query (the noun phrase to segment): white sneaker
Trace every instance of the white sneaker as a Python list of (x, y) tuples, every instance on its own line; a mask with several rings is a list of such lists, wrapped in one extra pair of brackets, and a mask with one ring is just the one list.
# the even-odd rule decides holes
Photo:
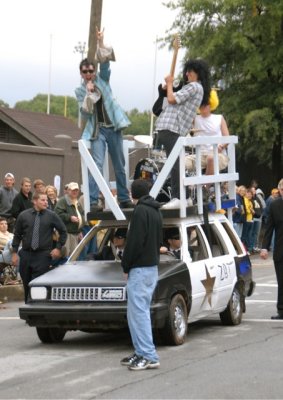
[(192, 198), (189, 197), (186, 201), (187, 205), (187, 207), (193, 206), (193, 202)]
[(176, 209), (180, 208), (180, 200), (178, 198), (174, 198), (172, 199), (167, 203), (165, 204), (160, 208), (165, 209)]

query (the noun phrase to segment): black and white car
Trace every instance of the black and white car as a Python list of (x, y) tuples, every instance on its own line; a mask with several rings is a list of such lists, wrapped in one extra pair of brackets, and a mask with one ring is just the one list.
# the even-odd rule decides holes
[[(218, 313), (223, 324), (228, 325), (241, 324), (242, 316), (246, 309), (245, 298), (253, 293), (254, 286), (251, 262), (241, 242), (228, 219), (223, 215), (215, 213), (209, 215), (205, 223), (201, 215), (192, 215), (185, 218), (164, 218), (164, 233), (167, 228), (174, 227), (179, 229), (182, 246), (180, 259), (176, 259), (173, 254), (162, 254), (160, 258), (158, 284), (154, 293), (151, 307), (152, 327), (167, 344), (180, 345), (186, 340), (188, 323), (202, 319)], [(28, 303), (19, 308), (20, 317), (37, 330), (37, 334), (42, 342), (49, 343), (62, 341), (67, 331), (78, 330), (89, 332), (106, 331), (127, 327), (126, 308), (127, 304), (126, 281), (119, 261), (95, 261), (89, 254), (85, 259), (83, 255), (89, 241), (96, 236), (100, 251), (108, 243), (113, 232), (120, 227), (127, 227), (128, 221), (117, 221), (113, 219), (100, 221), (85, 237), (73, 253), (66, 264), (60, 266), (33, 280), (30, 284), (30, 295)]]

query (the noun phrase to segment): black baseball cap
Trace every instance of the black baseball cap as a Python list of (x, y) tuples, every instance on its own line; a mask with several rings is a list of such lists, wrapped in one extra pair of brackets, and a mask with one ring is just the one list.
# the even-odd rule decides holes
[(127, 235), (127, 229), (125, 228), (118, 228), (115, 233), (114, 236), (115, 237), (121, 239), (125, 239)]
[(168, 241), (168, 239), (172, 239), (179, 240), (180, 239), (180, 235), (179, 230), (177, 227), (171, 227), (173, 228), (168, 228), (165, 233), (165, 237)]

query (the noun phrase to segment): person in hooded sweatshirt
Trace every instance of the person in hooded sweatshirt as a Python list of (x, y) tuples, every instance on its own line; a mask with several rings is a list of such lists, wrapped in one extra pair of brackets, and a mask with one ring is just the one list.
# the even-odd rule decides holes
[(157, 284), (158, 276), (159, 250), (162, 243), (162, 216), (159, 209), (160, 204), (149, 195), (149, 185), (146, 180), (138, 179), (132, 182), (131, 190), (132, 196), (135, 207), (131, 218), (127, 235), (126, 245), (123, 253), (122, 266), (123, 270), (127, 277), (127, 316), (128, 324), (135, 353), (122, 359), (121, 364), (126, 366), (132, 371), (158, 368), (160, 364), (159, 360), (153, 340), (150, 312), (150, 306), (154, 290)]

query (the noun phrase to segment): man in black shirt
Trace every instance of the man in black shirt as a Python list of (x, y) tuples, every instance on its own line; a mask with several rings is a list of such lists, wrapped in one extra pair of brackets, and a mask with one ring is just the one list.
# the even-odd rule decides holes
[[(52, 259), (60, 258), (61, 254), (61, 247), (65, 244), (67, 236), (65, 225), (55, 213), (47, 208), (48, 204), (47, 195), (40, 193), (33, 194), (33, 201), (34, 207), (30, 209), (23, 211), (18, 217), (15, 228), (14, 236), (12, 244), (13, 251), (12, 258), (12, 264), (17, 266), (18, 258), (18, 250), (21, 242), (23, 246), (19, 252), (20, 259), (19, 270), (23, 282), (25, 294), (25, 302), (27, 302), (28, 296), (28, 285), (31, 280), (43, 274), (49, 270), (52, 263)], [(56, 247), (53, 249), (53, 235), (55, 228), (59, 235), (59, 239), (56, 243)]]
[(21, 188), (20, 192), (16, 195), (12, 203), (12, 206), (10, 212), (11, 216), (16, 219), (21, 212), (29, 208), (33, 207), (32, 199), (31, 184), (32, 186), (30, 178), (24, 177), (22, 180), (21, 184)]
[(270, 205), (269, 213), (266, 224), (266, 228), (262, 243), (262, 248), (260, 253), (260, 257), (264, 259), (268, 259), (268, 251), (270, 247), (274, 230), (274, 243), (273, 258), (275, 269), (278, 287), (277, 298), (277, 314), (271, 317), (271, 319), (279, 320), (283, 320), (283, 178), (278, 182), (279, 197), (272, 201)]

